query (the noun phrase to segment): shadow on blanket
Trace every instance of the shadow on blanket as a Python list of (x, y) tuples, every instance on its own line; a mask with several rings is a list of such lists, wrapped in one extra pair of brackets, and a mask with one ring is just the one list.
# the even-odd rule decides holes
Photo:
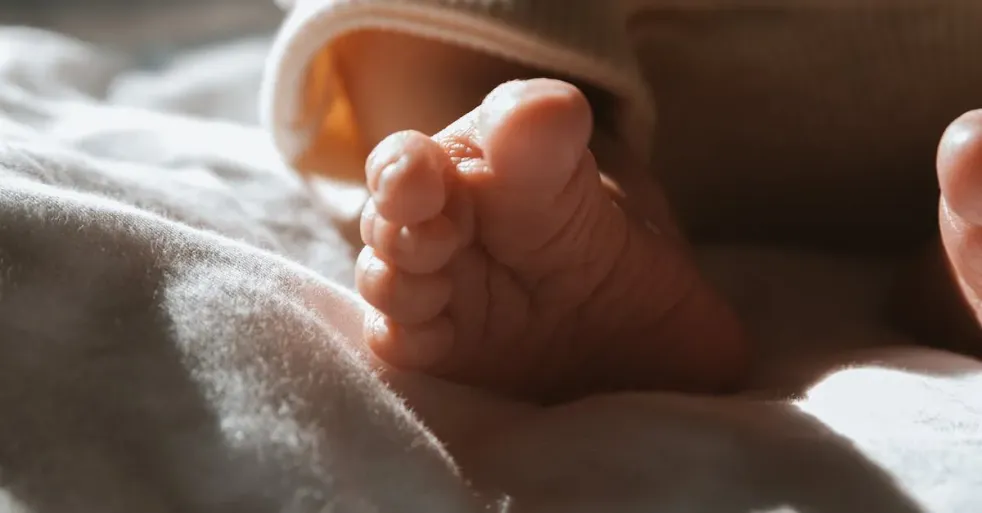
[(0, 386), (4, 415), (0, 448), (5, 485), (40, 511), (73, 511), (103, 505), (109, 498), (119, 511), (195, 511), (206, 504), (214, 511), (276, 511), (275, 497), (284, 496), (275, 461), (264, 462), (227, 443), (217, 427), (219, 421), (194, 382), (185, 355), (180, 354), (173, 321), (162, 303), (166, 270), (155, 264), (151, 248), (107, 233), (106, 226), (75, 224), (68, 219), (59, 219), (50, 230), (6, 216), (0, 238), (0, 260), (4, 269), (0, 321), (5, 341), (0, 347)]
[(4, 174), (0, 194), (0, 432), (0, 485), (33, 512), (185, 512), (364, 511), (398, 511), (411, 495), (412, 511), (465, 511), (471, 500), (439, 446), (344, 348), (336, 344), (315, 315), (299, 299), (298, 288), (318, 280), (279, 261), (107, 201), (55, 189)]
[(464, 469), (483, 488), (505, 491), (513, 497), (514, 507), (508, 513), (557, 512), (628, 512), (673, 511), (727, 513), (786, 512), (809, 513), (920, 513), (924, 511), (901, 489), (901, 485), (847, 440), (833, 432), (814, 417), (789, 404), (720, 400), (695, 401), (691, 398), (642, 394), (593, 399), (553, 410), (507, 432), (493, 436), (460, 459)]

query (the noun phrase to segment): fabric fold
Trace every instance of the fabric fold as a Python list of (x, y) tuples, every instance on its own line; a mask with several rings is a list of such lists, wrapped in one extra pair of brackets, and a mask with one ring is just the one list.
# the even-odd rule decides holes
[(363, 158), (367, 149), (362, 147), (343, 83), (335, 68), (331, 43), (344, 34), (361, 30), (397, 31), (420, 37), (441, 40), (491, 54), (541, 70), (543, 74), (561, 76), (592, 86), (614, 97), (613, 128), (642, 161), (647, 160), (654, 119), (653, 101), (631, 50), (624, 28), (625, 18), (617, 9), (587, 0), (294, 0), (270, 55), (262, 91), (261, 117), (283, 159), (302, 172), (333, 175), (338, 173), (325, 156), (340, 169), (352, 169), (339, 160)]

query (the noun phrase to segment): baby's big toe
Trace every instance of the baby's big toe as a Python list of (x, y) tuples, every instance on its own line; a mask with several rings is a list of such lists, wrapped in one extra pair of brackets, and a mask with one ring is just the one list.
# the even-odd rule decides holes
[(585, 96), (575, 87), (565, 82), (548, 79), (509, 82), (498, 87), (488, 96), (480, 107), (478, 125), (480, 142), (490, 176), (486, 185), (508, 195), (494, 199), (506, 201), (511, 198), (536, 204), (553, 199), (566, 188), (586, 153), (593, 129), (591, 109)]
[[(569, 83), (548, 79), (509, 82), (498, 87), (474, 110), (434, 137), (446, 150), (456, 165), (456, 178), (469, 193), (477, 223), (477, 236), (491, 257), (506, 265), (516, 265), (526, 270), (537, 265), (529, 260), (530, 255), (546, 248), (544, 259), (567, 258), (569, 239), (581, 231), (573, 224), (589, 224), (594, 218), (586, 214), (597, 210), (597, 206), (611, 201), (601, 187), (599, 172), (588, 149), (592, 131), (592, 116), (589, 104), (583, 93)], [(545, 262), (548, 268), (557, 262)]]

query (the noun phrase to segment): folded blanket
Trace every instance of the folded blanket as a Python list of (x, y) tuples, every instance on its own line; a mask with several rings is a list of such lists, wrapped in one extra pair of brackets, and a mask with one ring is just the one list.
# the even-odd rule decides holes
[[(975, 512), (982, 502), (982, 363), (924, 350), (880, 347), (897, 343), (896, 336), (852, 319), (882, 297), (856, 285), (875, 275), (865, 263), (777, 257), (732, 250), (706, 253), (710, 269), (741, 268), (719, 278), (730, 292), (767, 291), (742, 303), (757, 308), (776, 355), (759, 376), (760, 398), (713, 399), (654, 394), (600, 397), (548, 410), (520, 410), (510, 422), (497, 424), (465, 451), (445, 433), (453, 422), (491, 425), (481, 416), (497, 404), (471, 391), (442, 388), (412, 375), (399, 378), (373, 367), (357, 344), (358, 304), (349, 292), (352, 249), (331, 222), (335, 214), (322, 189), (288, 171), (259, 127), (222, 119), (201, 99), (218, 86), (174, 67), (157, 74), (137, 74), (88, 46), (48, 32), (6, 28), (0, 36), (0, 511), (21, 513), (128, 512), (598, 512)], [(266, 47), (250, 43), (209, 52), (215, 67), (252, 47), (254, 67), (242, 64), (225, 85), (231, 97), (249, 98)], [(814, 319), (785, 317), (808, 299)], [(794, 388), (795, 399), (775, 398), (774, 386)], [(837, 327), (823, 321), (833, 316), (851, 322)], [(777, 343), (790, 339), (808, 340), (805, 347)]]

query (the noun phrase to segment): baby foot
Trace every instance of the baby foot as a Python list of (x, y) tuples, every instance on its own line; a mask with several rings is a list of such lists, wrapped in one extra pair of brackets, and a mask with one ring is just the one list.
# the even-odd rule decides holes
[(938, 154), (937, 167), (941, 191), (940, 212), (940, 224), (942, 241), (958, 285), (965, 299), (977, 318), (982, 321), (982, 109), (965, 114), (952, 123), (943, 135)]
[(746, 353), (735, 316), (704, 281), (676, 238), (663, 236), (625, 213), (605, 190), (588, 144), (592, 130), (591, 112), (585, 97), (570, 84), (545, 79), (503, 84), (480, 105), (431, 139), (417, 132), (403, 132), (387, 138), (374, 150), (367, 165), (367, 181), (372, 197), (364, 210), (361, 229), (366, 246), (358, 260), (356, 281), (362, 296), (375, 310), (366, 316), (365, 336), (372, 350), (389, 363), (508, 393), (554, 398), (590, 391), (652, 387), (712, 392), (732, 383), (746, 365)]

